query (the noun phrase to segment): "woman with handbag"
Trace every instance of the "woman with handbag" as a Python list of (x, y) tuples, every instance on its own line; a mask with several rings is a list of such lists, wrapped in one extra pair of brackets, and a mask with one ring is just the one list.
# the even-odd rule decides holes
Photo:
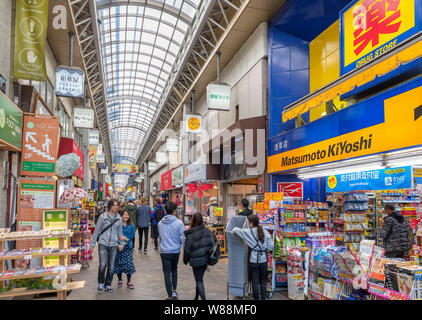
[(206, 300), (203, 278), (208, 265), (208, 260), (210, 256), (210, 252), (213, 248), (216, 242), (216, 237), (211, 231), (204, 226), (202, 216), (199, 212), (193, 215), (190, 225), (190, 229), (186, 230), (185, 233), (186, 240), (185, 241), (183, 261), (185, 265), (190, 264), (192, 268), (196, 284), (196, 294), (194, 300), (198, 300), (199, 296), (200, 296), (202, 300)]
[(123, 287), (122, 278), (122, 273), (125, 273), (127, 277), (127, 287), (130, 289), (134, 289), (134, 285), (131, 281), (132, 274), (136, 272), (135, 267), (133, 261), (133, 240), (135, 236), (135, 226), (132, 224), (129, 211), (126, 209), (124, 209), (123, 213), (120, 214), (122, 218), (122, 229), (125, 243), (122, 251), (118, 252), (116, 257), (114, 274), (115, 272), (118, 277), (118, 287)]
[(247, 217), (249, 224), (249, 228), (242, 229), (237, 227), (231, 231), (245, 241), (251, 251), (249, 262), (249, 270), (252, 281), (253, 295), (254, 299), (258, 301), (261, 296), (262, 301), (266, 299), (266, 284), (268, 264), (266, 251), (273, 249), (273, 244), (269, 233), (259, 225), (259, 219), (257, 215), (250, 215)]

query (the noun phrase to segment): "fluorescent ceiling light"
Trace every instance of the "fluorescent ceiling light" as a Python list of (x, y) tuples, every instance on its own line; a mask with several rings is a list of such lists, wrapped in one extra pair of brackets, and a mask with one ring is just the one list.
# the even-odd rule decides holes
[(388, 156), (402, 154), (410, 154), (414, 152), (421, 151), (422, 151), (422, 147), (417, 147), (417, 148), (401, 150), (387, 153), (385, 154)]
[(419, 156), (402, 158), (403, 159), (391, 160), (387, 161), (387, 165), (388, 167), (407, 166), (422, 165), (422, 157), (420, 154)]

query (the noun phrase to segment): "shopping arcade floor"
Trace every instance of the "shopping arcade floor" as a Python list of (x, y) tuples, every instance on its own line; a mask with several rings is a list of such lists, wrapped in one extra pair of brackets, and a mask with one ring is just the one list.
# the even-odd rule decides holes
[[(89, 268), (83, 268), (80, 273), (72, 275), (72, 280), (77, 281), (85, 280), (85, 288), (73, 291), (67, 296), (67, 300), (164, 300), (167, 296), (164, 285), (164, 280), (162, 270), (162, 266), (159, 252), (153, 249), (153, 243), (150, 242), (147, 256), (137, 250), (137, 245), (134, 251), (134, 260), (136, 272), (132, 277), (132, 281), (135, 286), (134, 290), (126, 288), (126, 275), (123, 275), (123, 288), (117, 288), (117, 276), (114, 276), (112, 286), (116, 290), (112, 293), (97, 294), (98, 249), (97, 245), (94, 251), (94, 259), (90, 263)], [(216, 266), (210, 268), (210, 272), (205, 272), (204, 281), (207, 300), (227, 300), (227, 288), (228, 258), (222, 258)], [(181, 253), (178, 266), (178, 286), (177, 291), (181, 300), (192, 300), (195, 295), (195, 283), (191, 267), (183, 264)], [(271, 299), (274, 300), (287, 300), (287, 291), (275, 293)], [(57, 299), (55, 295), (37, 297), (36, 300), (53, 300)], [(13, 300), (24, 300), (33, 299), (34, 296), (25, 296), (21, 297), (17, 297)], [(230, 297), (230, 299), (240, 299), (237, 297)], [(253, 299), (247, 295), (245, 299)]]

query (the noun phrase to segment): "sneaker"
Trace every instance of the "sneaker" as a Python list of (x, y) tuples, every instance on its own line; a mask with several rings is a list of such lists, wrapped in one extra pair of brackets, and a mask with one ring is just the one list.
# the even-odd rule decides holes
[(172, 294), (172, 299), (174, 300), (178, 300), (179, 299), (178, 295), (176, 291), (173, 291)]
[(145, 248), (143, 252), (145, 254), (147, 254), (147, 250)]
[(110, 293), (114, 292), (114, 290), (111, 286), (106, 286), (105, 291), (105, 292)]
[(142, 251), (142, 248), (138, 248), (138, 251)]
[(134, 287), (133, 283), (129, 282), (128, 281), (127, 286), (129, 289), (134, 289)]
[(102, 294), (103, 292), (104, 286), (105, 285), (101, 283), (98, 285), (97, 292), (98, 294)]
[(123, 284), (122, 280), (119, 280), (118, 283), (118, 287), (122, 287), (123, 285)]

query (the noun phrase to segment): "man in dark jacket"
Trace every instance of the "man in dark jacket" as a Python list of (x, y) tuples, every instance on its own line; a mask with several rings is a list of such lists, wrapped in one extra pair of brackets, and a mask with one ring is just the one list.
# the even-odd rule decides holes
[(141, 205), (137, 208), (136, 212), (137, 218), (137, 222), (139, 237), (139, 246), (138, 250), (141, 251), (142, 249), (142, 242), (143, 244), (142, 238), (144, 234), (144, 243), (143, 250), (144, 254), (147, 254), (148, 239), (148, 235), (150, 220), (151, 208), (147, 203), (146, 199), (142, 197), (141, 201)]
[[(137, 207), (135, 203), (135, 199), (131, 197), (129, 198), (129, 202), (125, 207), (125, 209), (129, 212), (130, 220), (134, 226), (137, 226), (137, 215), (136, 213)], [(133, 249), (135, 246), (135, 236), (132, 240), (133, 244)]]
[(242, 216), (248, 216), (252, 214), (253, 214), (253, 209), (252, 211), (249, 207), (249, 201), (246, 199), (242, 199), (241, 204), (241, 210), (239, 211), (239, 215)]
[(404, 258), (404, 254), (409, 251), (409, 226), (407, 222), (401, 214), (396, 212), (393, 205), (387, 204), (384, 208), (387, 215), (388, 216), (384, 218), (383, 227), (380, 233), (380, 237), (383, 242), (385, 250), (385, 256), (388, 258)]

